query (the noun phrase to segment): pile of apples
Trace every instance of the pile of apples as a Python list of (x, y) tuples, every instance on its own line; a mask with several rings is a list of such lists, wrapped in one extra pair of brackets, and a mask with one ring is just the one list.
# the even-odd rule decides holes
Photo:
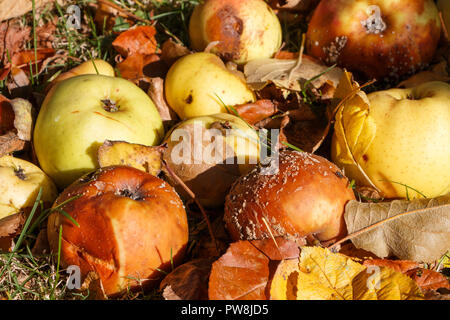
[[(371, 108), (363, 114), (358, 108), (349, 110), (339, 125), (348, 145), (361, 151), (353, 163), (346, 163), (342, 154), (350, 152), (334, 136), (331, 161), (320, 156), (289, 150), (280, 151), (278, 172), (269, 175), (264, 173), (267, 163), (260, 163), (258, 136), (254, 129), (230, 111), (230, 106), (254, 102), (257, 98), (240, 73), (232, 71), (224, 64), (231, 61), (241, 68), (249, 61), (273, 57), (280, 49), (283, 41), (281, 25), (274, 10), (263, 0), (207, 0), (195, 8), (189, 26), (191, 46), (196, 52), (178, 59), (170, 68), (165, 79), (165, 100), (182, 121), (166, 132), (156, 106), (147, 93), (128, 80), (115, 76), (112, 66), (101, 60), (88, 61), (60, 76), (54, 81), (41, 106), (34, 129), (33, 146), (40, 166), (10, 156), (0, 157), (0, 219), (32, 205), (39, 189), (43, 190), (41, 200), (59, 206), (76, 221), (77, 225), (58, 212), (53, 212), (48, 219), (48, 238), (52, 250), (57, 253), (61, 231), (61, 262), (64, 266), (79, 265), (84, 278), (93, 270), (99, 275), (106, 295), (114, 295), (130, 287), (154, 285), (164, 275), (157, 270), (168, 270), (182, 261), (189, 237), (186, 211), (182, 200), (187, 200), (186, 185), (205, 207), (225, 207), (224, 222), (233, 240), (256, 239), (280, 235), (295, 239), (312, 234), (325, 241), (335, 241), (346, 234), (343, 216), (345, 204), (356, 197), (348, 181), (353, 180), (362, 185), (369, 179), (385, 198), (405, 198), (405, 185), (430, 197), (450, 192), (450, 85), (443, 82), (428, 82), (412, 88), (383, 90), (367, 95)], [(336, 64), (362, 79), (394, 80), (422, 69), (434, 57), (442, 32), (438, 9), (433, 0), (362, 0), (321, 0), (312, 15), (306, 36), (305, 53), (328, 65)], [(178, 146), (173, 135), (179, 128), (191, 133), (195, 125), (205, 132), (215, 129), (230, 129), (235, 138), (251, 143), (252, 148), (240, 149), (235, 139), (223, 135), (225, 146), (231, 150), (231, 157), (247, 159), (244, 164), (229, 164), (225, 156), (217, 163), (176, 164), (171, 156)], [(98, 167), (97, 152), (105, 140), (122, 141), (150, 146), (168, 145), (163, 159), (180, 180), (168, 176), (166, 180), (127, 166)], [(351, 145), (373, 128), (377, 130), (367, 145)], [(449, 18), (449, 6), (442, 9), (444, 20)], [(192, 136), (192, 147), (204, 145)], [(409, 190), (409, 196), (420, 196)]]

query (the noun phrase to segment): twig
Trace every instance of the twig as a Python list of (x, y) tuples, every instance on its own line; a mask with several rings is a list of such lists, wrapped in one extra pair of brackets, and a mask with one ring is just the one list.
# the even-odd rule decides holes
[(196, 196), (190, 189), (175, 173), (168, 165), (166, 161), (162, 158), (162, 164), (167, 171), (188, 194), (194, 201), (197, 205), (199, 208), (207, 224), (211, 239), (214, 242), (217, 255), (220, 253), (216, 238), (215, 238), (210, 221), (207, 214), (205, 210), (198, 200), (197, 200)]

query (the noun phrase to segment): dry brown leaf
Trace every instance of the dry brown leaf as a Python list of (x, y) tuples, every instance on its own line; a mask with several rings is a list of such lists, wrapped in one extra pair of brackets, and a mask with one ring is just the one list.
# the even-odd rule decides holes
[(166, 130), (167, 130), (180, 120), (177, 115), (168, 105), (165, 98), (164, 91), (164, 79), (159, 77), (149, 78), (149, 88), (147, 92), (150, 97), (154, 103), (160, 115)]
[(446, 277), (442, 274), (436, 271), (420, 267), (420, 264), (414, 261), (402, 260), (373, 259), (372, 259), (364, 261), (363, 265), (368, 266), (383, 266), (391, 268), (408, 276), (414, 280), (417, 284), (423, 291), (432, 290), (436, 290), (442, 288), (450, 289), (450, 284)]
[(18, 232), (20, 232), (21, 228), (25, 222), (26, 218), (25, 214), (23, 213), (17, 213), (8, 216), (2, 219), (0, 219), (0, 238), (13, 236), (17, 235)]
[(311, 10), (318, 4), (319, 0), (271, 0), (270, 5), (275, 9), (280, 9), (292, 11), (298, 11), (303, 12)]
[(357, 201), (350, 201), (346, 206), (344, 216), (349, 235), (361, 230), (359, 234), (349, 236), (356, 247), (370, 251), (381, 258), (393, 256), (403, 260), (412, 260), (422, 262), (433, 262), (440, 258), (449, 249), (450, 243), (450, 194), (432, 199), (396, 200), (390, 202), (372, 203), (361, 203)]
[(170, 38), (164, 42), (162, 46), (161, 53), (161, 60), (163, 60), (169, 67), (178, 59), (190, 53), (190, 50), (183, 45), (172, 40), (172, 38)]
[(161, 159), (163, 151), (165, 148), (161, 146), (148, 146), (130, 143), (123, 141), (113, 141), (107, 140), (99, 147), (98, 154), (98, 162), (101, 167), (105, 167), (115, 165), (125, 165), (130, 166), (154, 175), (158, 175), (161, 171), (162, 165)]
[[(258, 59), (251, 61), (245, 65), (244, 72), (248, 85), (255, 90), (260, 90), (270, 83), (273, 83), (277, 86), (288, 90), (301, 91), (305, 82), (319, 76), (318, 78), (314, 79), (311, 83), (314, 88), (318, 89), (327, 84), (337, 87), (343, 71), (336, 67), (332, 69), (320, 76), (319, 75), (327, 70), (327, 67), (309, 56), (303, 54), (297, 59)], [(302, 59), (299, 67), (297, 67), (300, 58)]]
[(160, 284), (160, 290), (164, 290), (163, 295), (166, 300), (208, 300), (208, 280), (214, 258), (202, 258), (193, 260), (179, 266), (166, 276)]
[(0, 157), (11, 153), (15, 151), (22, 150), (25, 146), (25, 141), (20, 139), (14, 132), (11, 131), (6, 134), (0, 136)]
[[(2, 21), (21, 16), (32, 10), (32, 1), (28, 0), (0, 0), (0, 21)], [(38, 9), (48, 4), (53, 4), (56, 0), (35, 0), (35, 8)], [(63, 5), (65, 1), (63, 0), (57, 0), (59, 5)]]
[(9, 59), (17, 53), (25, 49), (25, 45), (30, 39), (31, 28), (25, 25), (25, 27), (14, 21), (7, 21), (0, 23), (0, 61), (5, 65), (9, 64)]
[(282, 238), (276, 238), (274, 239), (269, 239), (250, 241), (239, 241), (231, 244), (226, 253), (219, 259), (213, 263), (209, 280), (209, 287), (208, 291), (209, 299), (214, 300), (264, 300), (268, 298), (268, 287), (270, 272), (270, 261), (292, 258), (299, 253), (297, 244)]
[(255, 102), (238, 105), (235, 105), (234, 108), (237, 112), (241, 118), (243, 118), (246, 122), (250, 124), (254, 124), (273, 115), (278, 112), (277, 108), (274, 103), (270, 100), (266, 99), (262, 99)]
[(158, 46), (155, 38), (156, 32), (155, 27), (151, 26), (138, 26), (129, 29), (121, 33), (112, 43), (114, 49), (120, 53), (125, 58), (129, 56), (137, 53), (143, 55), (143, 56), (157, 53), (157, 48)]

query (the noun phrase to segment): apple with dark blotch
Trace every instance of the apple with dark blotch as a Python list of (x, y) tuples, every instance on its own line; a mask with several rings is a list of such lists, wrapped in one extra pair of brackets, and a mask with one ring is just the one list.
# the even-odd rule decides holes
[(362, 76), (379, 79), (396, 79), (404, 74), (413, 73), (427, 65), (434, 55), (440, 38), (441, 26), (438, 10), (433, 0), (364, 0), (360, 1), (346, 0), (322, 0), (315, 10), (308, 27), (306, 48), (308, 54), (320, 59), (328, 65), (336, 64)]

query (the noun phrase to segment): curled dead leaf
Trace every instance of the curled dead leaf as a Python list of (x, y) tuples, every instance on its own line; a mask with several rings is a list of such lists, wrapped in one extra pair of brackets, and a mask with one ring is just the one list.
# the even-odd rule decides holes
[(161, 60), (163, 60), (169, 67), (178, 59), (185, 55), (189, 54), (190, 50), (183, 45), (183, 44), (176, 42), (171, 38), (170, 38), (164, 42), (162, 46), (161, 53)]
[(164, 79), (159, 77), (149, 78), (149, 88), (147, 92), (150, 97), (154, 103), (160, 115), (166, 130), (169, 130), (175, 123), (179, 121), (177, 114), (170, 108), (166, 101), (164, 93)]
[(214, 258), (202, 258), (193, 260), (181, 265), (176, 268), (164, 278), (160, 285), (160, 290), (163, 290), (163, 295), (166, 300), (208, 300), (208, 280)]

